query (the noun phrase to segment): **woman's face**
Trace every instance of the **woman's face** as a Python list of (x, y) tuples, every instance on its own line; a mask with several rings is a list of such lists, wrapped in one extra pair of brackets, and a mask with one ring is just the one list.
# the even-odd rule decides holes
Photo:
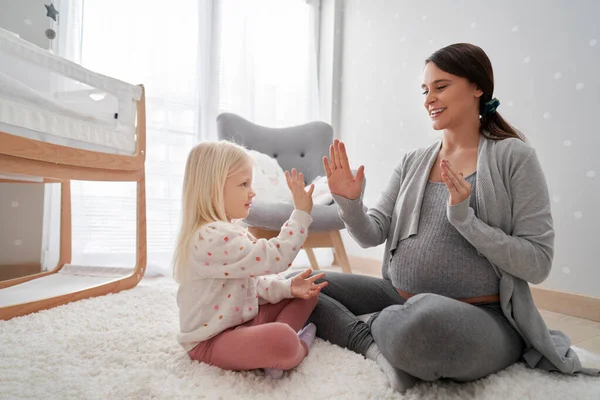
[(469, 82), (467, 79), (450, 74), (440, 69), (432, 61), (425, 65), (422, 88), (425, 98), (424, 105), (431, 119), (433, 129), (436, 130), (459, 128), (470, 120), (479, 118), (479, 99), (483, 92), (477, 88), (475, 84)]

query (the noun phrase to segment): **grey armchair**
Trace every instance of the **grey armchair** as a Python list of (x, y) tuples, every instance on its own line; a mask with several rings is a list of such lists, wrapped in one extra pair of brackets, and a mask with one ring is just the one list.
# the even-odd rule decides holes
[[(286, 128), (270, 128), (257, 125), (237, 115), (229, 113), (222, 113), (217, 118), (217, 130), (219, 139), (232, 141), (248, 148), (271, 156), (276, 159), (284, 170), (295, 168), (304, 174), (305, 182), (312, 182), (316, 177), (324, 175), (322, 157), (328, 155), (329, 147), (333, 140), (333, 128), (324, 122), (314, 122)], [(311, 214), (313, 221), (304, 247), (313, 269), (319, 269), (313, 248), (334, 248), (334, 264), (339, 264), (344, 272), (351, 273), (351, 267), (339, 232), (346, 227), (338, 215), (337, 204), (328, 205), (314, 204)], [(255, 237), (269, 239), (278, 235), (281, 227), (293, 210), (293, 203), (258, 201), (251, 207), (249, 216), (245, 220), (249, 230)]]

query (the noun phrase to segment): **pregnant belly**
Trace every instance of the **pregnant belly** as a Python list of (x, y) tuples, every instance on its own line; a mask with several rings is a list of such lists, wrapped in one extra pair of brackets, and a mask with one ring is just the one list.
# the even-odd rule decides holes
[(391, 261), (391, 270), (392, 282), (404, 300), (421, 293), (432, 293), (474, 304), (498, 301), (499, 279), (489, 261), (484, 257), (478, 255), (475, 249), (456, 241), (430, 240), (435, 238), (435, 234), (425, 240), (417, 238), (412, 238), (402, 241), (396, 250)]

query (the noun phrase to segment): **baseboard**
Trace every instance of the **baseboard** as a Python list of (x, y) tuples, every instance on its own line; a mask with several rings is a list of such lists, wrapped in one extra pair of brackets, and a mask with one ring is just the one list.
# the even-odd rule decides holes
[(0, 281), (2, 281), (17, 278), (34, 274), (39, 273), (42, 271), (41, 263), (24, 263), (26, 264), (6, 265), (0, 265)]
[[(531, 290), (536, 306), (540, 309), (595, 321), (600, 322), (600, 298), (596, 297), (576, 294), (540, 288), (531, 286)], [(381, 274), (381, 261), (376, 259), (353, 256), (349, 256), (351, 265), (354, 272), (360, 274), (372, 275)]]
[(596, 297), (557, 291), (535, 287), (531, 287), (532, 294), (537, 307), (541, 309), (595, 321), (600, 323), (600, 298)]

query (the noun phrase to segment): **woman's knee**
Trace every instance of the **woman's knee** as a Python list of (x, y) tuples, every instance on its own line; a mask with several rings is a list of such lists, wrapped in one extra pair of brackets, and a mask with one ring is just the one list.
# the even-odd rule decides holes
[(453, 357), (450, 353), (456, 352), (455, 346), (449, 345), (453, 333), (456, 329), (456, 324), (460, 322), (453, 319), (453, 313), (451, 309), (453, 300), (432, 294), (421, 294), (410, 298), (404, 305), (391, 306), (383, 310), (377, 318), (371, 323), (371, 330), (374, 338), (385, 357), (395, 366), (423, 380), (435, 380), (443, 375)]
[(378, 335), (385, 336), (387, 342), (400, 345), (400, 342), (406, 342), (407, 338), (414, 337), (419, 337), (439, 331), (438, 326), (444, 317), (444, 307), (439, 304), (444, 302), (443, 297), (433, 294), (426, 293), (413, 296), (404, 305), (393, 305), (383, 309), (375, 319), (371, 322), (371, 329)]

